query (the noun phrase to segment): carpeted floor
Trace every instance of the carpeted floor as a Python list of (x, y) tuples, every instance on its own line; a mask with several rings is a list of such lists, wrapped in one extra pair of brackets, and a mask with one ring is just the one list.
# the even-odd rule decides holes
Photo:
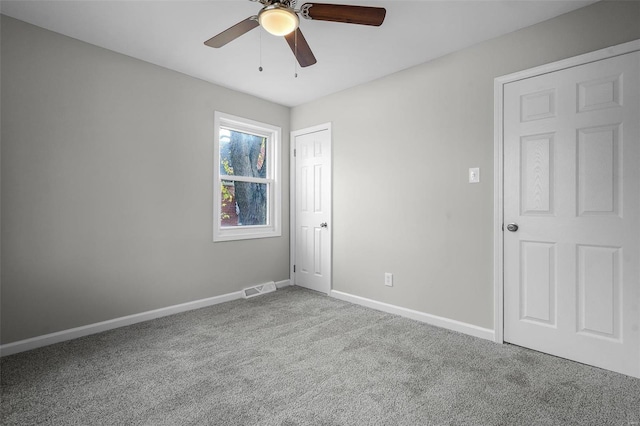
[(2, 358), (1, 366), (1, 424), (8, 425), (289, 425), (640, 425), (640, 380), (509, 345), (500, 345), (329, 298), (300, 288), (292, 287), (249, 300), (240, 300), (143, 323)]

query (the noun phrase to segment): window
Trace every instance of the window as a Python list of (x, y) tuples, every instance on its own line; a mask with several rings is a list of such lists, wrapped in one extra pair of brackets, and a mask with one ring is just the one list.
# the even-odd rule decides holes
[(215, 125), (214, 144), (214, 215), (213, 242), (245, 239), (281, 236), (281, 192), (279, 155), (281, 142), (281, 128), (219, 112), (215, 112), (214, 121)]

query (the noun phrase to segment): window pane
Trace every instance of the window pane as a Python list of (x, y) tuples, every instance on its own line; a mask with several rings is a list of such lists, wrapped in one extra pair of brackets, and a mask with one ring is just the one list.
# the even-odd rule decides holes
[(213, 166), (214, 172), (214, 208), (213, 241), (216, 242), (281, 236), (281, 169), (275, 159), (280, 157), (282, 128), (216, 111), (214, 116), (215, 130), (214, 150), (216, 162)]
[(221, 227), (227, 227), (257, 225), (267, 225), (268, 207), (267, 197), (268, 195), (268, 184), (263, 184), (235, 181), (223, 180), (221, 186)]
[(264, 178), (267, 177), (266, 148), (266, 138), (229, 129), (220, 128), (220, 175), (240, 176)]
[(236, 209), (235, 192), (234, 181), (222, 181), (221, 188), (221, 213), (220, 218), (222, 227), (237, 226), (238, 224), (238, 217)]

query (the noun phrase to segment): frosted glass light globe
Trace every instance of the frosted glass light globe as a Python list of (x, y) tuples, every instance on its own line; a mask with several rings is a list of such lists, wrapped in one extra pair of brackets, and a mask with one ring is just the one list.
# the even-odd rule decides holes
[(268, 33), (278, 36), (284, 36), (296, 30), (299, 24), (299, 19), (296, 13), (287, 8), (283, 8), (277, 5), (274, 5), (269, 8), (266, 8), (260, 11), (258, 18), (260, 24)]

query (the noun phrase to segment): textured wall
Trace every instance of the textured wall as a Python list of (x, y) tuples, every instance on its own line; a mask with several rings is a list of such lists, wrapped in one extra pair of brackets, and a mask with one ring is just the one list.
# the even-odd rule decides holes
[[(247, 285), (288, 278), (289, 248), (288, 226), (289, 109), (100, 48), (2, 16), (2, 236), (2, 344), (127, 315), (240, 290)], [(218, 110), (283, 127), (283, 237), (213, 244), (212, 238), (213, 111)]]
[[(292, 109), (291, 127), (295, 130), (331, 121), (334, 141), (334, 253), (333, 289), (488, 328), (493, 328), (493, 85), (495, 77), (640, 38), (640, 2), (606, 2), (593, 5), (355, 88), (350, 89)], [(481, 184), (467, 184), (469, 167), (481, 167)], [(394, 272), (394, 288), (383, 286), (383, 272)]]

